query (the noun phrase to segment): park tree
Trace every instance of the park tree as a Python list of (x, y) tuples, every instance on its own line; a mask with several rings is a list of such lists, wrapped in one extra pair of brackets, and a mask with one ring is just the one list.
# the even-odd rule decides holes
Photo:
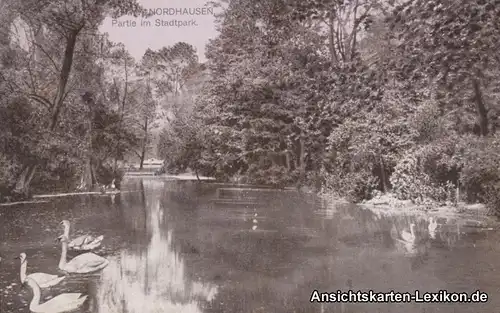
[(204, 126), (204, 118), (207, 114), (200, 107), (199, 99), (202, 95), (206, 81), (210, 78), (205, 65), (199, 65), (184, 85), (184, 92), (178, 98), (177, 108), (174, 116), (170, 119), (168, 124), (163, 128), (160, 134), (158, 149), (158, 153), (165, 161), (167, 171), (171, 173), (176, 173), (183, 172), (189, 169), (193, 170), (195, 174), (212, 175), (214, 174), (211, 164), (209, 149), (211, 137), (209, 131)]
[(195, 48), (189, 44), (183, 42), (179, 42), (169, 47), (164, 47), (156, 51), (147, 49), (141, 61), (141, 70), (143, 76), (147, 76), (151, 84), (155, 98), (159, 100), (162, 104), (163, 110), (168, 112), (165, 118), (170, 119), (174, 118), (178, 110), (181, 110), (182, 95), (185, 90), (186, 82), (192, 77), (196, 70), (198, 65), (198, 59)]
[(431, 91), (437, 99), (442, 114), (451, 113), (458, 125), (469, 124), (463, 118), (473, 113), (476, 117), (477, 133), (483, 136), (488, 135), (491, 129), (490, 120), (498, 114), (492, 105), (495, 101), (491, 96), (495, 83), (498, 79), (499, 60), (497, 54), (499, 47), (498, 15), (500, 10), (496, 1), (411, 1), (397, 7), (390, 21), (395, 39), (399, 42), (399, 57), (393, 59), (393, 64), (398, 70), (399, 78), (410, 84), (430, 85), (435, 88)]
[(143, 75), (133, 82), (131, 84), (130, 102), (131, 106), (126, 115), (127, 124), (133, 131), (136, 137), (139, 138), (140, 144), (129, 150), (138, 157), (141, 170), (147, 155), (147, 154), (154, 150), (152, 146), (153, 140), (153, 132), (157, 129), (160, 116), (158, 109), (158, 103), (153, 94), (153, 86), (149, 75)]
[[(78, 48), (79, 40), (86, 34), (98, 34), (97, 29), (107, 15), (111, 15), (115, 17), (127, 14), (133, 14), (138, 15), (142, 10), (135, 0), (125, 1), (92, 1), (80, 0), (70, 1), (48, 0), (45, 1), (27, 1), (12, 3), (9, 8), (14, 15), (19, 17), (34, 30), (35, 35), (31, 40), (28, 36), (29, 45), (35, 48), (36, 54), (40, 56), (45, 55), (47, 60), (44, 62), (51, 62), (56, 71), (55, 80), (49, 89), (34, 93), (30, 98), (46, 108), (43, 112), (43, 127), (50, 133), (57, 132), (60, 125), (61, 114), (64, 110), (68, 94), (69, 83), (79, 78), (73, 76), (73, 65)], [(41, 165), (37, 162), (24, 163), (23, 169), (17, 179), (16, 192), (23, 194), (28, 193), (31, 182), (37, 169)], [(58, 53), (55, 49), (55, 44), (59, 45), (62, 41), (64, 49)], [(54, 49), (46, 49), (41, 43), (40, 37), (44, 37), (43, 43), (51, 45)], [(28, 71), (28, 66), (24, 66), (25, 70)], [(56, 52), (53, 56), (50, 52)]]
[[(372, 6), (362, 2), (342, 5), (332, 2), (328, 4), (311, 2), (302, 7), (300, 3), (291, 1), (263, 1), (256, 8), (250, 1), (229, 1), (220, 17), (221, 35), (210, 43), (207, 55), (213, 75), (206, 100), (216, 104), (217, 116), (210, 120), (232, 134), (234, 144), (239, 148), (230, 148), (234, 163), (228, 166), (255, 177), (249, 177), (252, 181), (263, 182), (271, 171), (277, 175), (276, 180), (286, 184), (293, 181), (304, 182), (309, 172), (318, 172), (323, 166), (323, 156), (329, 134), (346, 114), (361, 114), (360, 109), (365, 104), (381, 97), (374, 89), (379, 87), (374, 83), (378, 78), (362, 64), (356, 52), (357, 33), (362, 27), (356, 23), (350, 31), (344, 27), (348, 20), (349, 11), (360, 10), (362, 16), (357, 23), (362, 24)], [(327, 23), (328, 11), (337, 13), (334, 30), (336, 37), (350, 37), (337, 42), (332, 50), (322, 23)]]
[[(105, 64), (108, 70), (106, 72), (106, 87), (107, 99), (113, 106), (119, 116), (119, 128), (125, 128), (127, 124), (129, 113), (136, 110), (132, 103), (131, 94), (137, 92), (131, 86), (137, 78), (137, 69), (138, 65), (134, 59), (121, 43), (116, 44), (109, 41), (105, 41), (103, 55), (103, 64)], [(121, 144), (118, 140), (115, 144), (115, 155), (113, 168), (116, 172), (118, 160), (123, 159), (124, 152), (121, 148)], [(134, 147), (127, 147), (132, 149)]]

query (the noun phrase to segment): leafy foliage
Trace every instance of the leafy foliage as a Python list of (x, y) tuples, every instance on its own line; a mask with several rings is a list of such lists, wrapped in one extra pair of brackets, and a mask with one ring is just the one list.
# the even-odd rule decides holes
[[(103, 145), (110, 146), (110, 141), (120, 142), (120, 134), (130, 146), (134, 140), (123, 128), (117, 129), (113, 121), (106, 116), (113, 115), (112, 106), (107, 106), (103, 73), (105, 69), (102, 62), (103, 50), (97, 29), (107, 14), (138, 14), (141, 10), (134, 0), (117, 3), (112, 1), (85, 2), (77, 1), (7, 2), (5, 8), (0, 17), (3, 23), (2, 30), (9, 34), (2, 42), (2, 67), (0, 115), (5, 122), (7, 131), (1, 135), (2, 151), (2, 195), (17, 194), (23, 195), (31, 190), (35, 192), (58, 189), (70, 189), (76, 186), (82, 173), (89, 163), (91, 168), (97, 166), (107, 154)], [(96, 103), (101, 103), (99, 110), (92, 105)], [(96, 184), (95, 177), (89, 184)], [(35, 185), (30, 189), (31, 181)]]
[(41, 2), (12, 3), (10, 11), (1, 15), (5, 25), (14, 25), (24, 29), (29, 43), (28, 50), (14, 37), (1, 36), (0, 119), (8, 121), (0, 138), (1, 193), (5, 193), (31, 178), (30, 164), (39, 165), (36, 185), (59, 189), (58, 182), (72, 188), (82, 176), (93, 185), (96, 181), (106, 183), (120, 174), (116, 164), (131, 155), (143, 161), (156, 147), (170, 174), (188, 171), (221, 179), (271, 185), (277, 187), (309, 185), (357, 201), (369, 198), (378, 191), (392, 191), (400, 198), (422, 203), (456, 201), (456, 187), (464, 191), (466, 201), (483, 201), (495, 210), (499, 208), (500, 174), (496, 168), (500, 151), (497, 138), (500, 65), (498, 57), (500, 38), (497, 19), (500, 13), (495, 0), (396, 1), (276, 0), (221, 0), (212, 4), (223, 9), (217, 17), (219, 35), (207, 44), (207, 62), (200, 65), (196, 50), (189, 44), (182, 42), (155, 51), (148, 49), (137, 63), (122, 45), (110, 42), (105, 34), (95, 35), (99, 24), (107, 14), (141, 13), (136, 1), (99, 1), (84, 5), (78, 1), (49, 0)]

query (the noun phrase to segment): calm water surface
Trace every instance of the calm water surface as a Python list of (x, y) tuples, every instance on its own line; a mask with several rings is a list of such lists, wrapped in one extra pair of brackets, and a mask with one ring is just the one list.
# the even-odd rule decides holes
[[(70, 275), (60, 285), (42, 291), (42, 302), (62, 292), (82, 292), (90, 296), (81, 312), (97, 313), (216, 312), (254, 313), (335, 312), (367, 313), (458, 312), (496, 312), (499, 307), (500, 275), (500, 259), (499, 236), (496, 231), (467, 227), (464, 222), (441, 218), (436, 232), (428, 232), (429, 221), (421, 217), (381, 216), (351, 205), (341, 205), (326, 208), (310, 196), (299, 195), (290, 191), (238, 191), (215, 185), (147, 179), (134, 179), (125, 184), (123, 193), (115, 196), (106, 195), (59, 198), (46, 203), (5, 207), (0, 207), (0, 312), (29, 312), (30, 290), (20, 285), (18, 254), (24, 251), (28, 257), (28, 272), (58, 273), (60, 246), (54, 239), (63, 232), (58, 223), (66, 218), (72, 222), (71, 237), (83, 233), (104, 234), (103, 247), (94, 252), (109, 259), (111, 264), (99, 273), (91, 275)], [(453, 292), (472, 292), (478, 289), (489, 294), (489, 302), (484, 304), (368, 304), (309, 303), (313, 290), (327, 292), (350, 290), (433, 292), (443, 289)], [(397, 240), (412, 222), (416, 224), (416, 244), (412, 246), (402, 244)]]

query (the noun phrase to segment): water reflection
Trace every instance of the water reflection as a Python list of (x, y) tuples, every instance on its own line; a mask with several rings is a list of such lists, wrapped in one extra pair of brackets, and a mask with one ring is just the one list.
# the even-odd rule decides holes
[[(440, 217), (427, 214), (402, 215), (398, 212), (390, 211), (374, 208), (365, 208), (364, 211), (372, 215), (371, 219), (375, 221), (379, 224), (385, 223), (390, 229), (391, 236), (395, 242), (400, 242), (399, 247), (403, 243), (404, 249), (412, 251), (421, 244), (431, 245), (435, 247), (445, 248), (450, 250), (456, 248), (460, 245), (470, 245), (475, 246), (474, 242), (468, 243), (469, 234), (473, 234), (472, 237), (493, 230), (493, 228), (482, 227), (481, 221), (469, 220), (459, 217)], [(409, 232), (411, 224), (416, 224), (414, 244), (405, 245), (406, 240), (402, 240)], [(465, 236), (465, 241), (461, 239)]]
[[(102, 273), (97, 298), (97, 307), (96, 312), (109, 313), (127, 313), (174, 312), (202, 312), (203, 303), (213, 301), (217, 291), (216, 286), (198, 281), (191, 281), (186, 277), (184, 259), (174, 250), (173, 239), (173, 233), (171, 229), (166, 229), (164, 221), (164, 210), (161, 206), (157, 191), (163, 187), (163, 182), (152, 182), (142, 184), (143, 192), (142, 203), (146, 206), (141, 211), (146, 212), (147, 218), (147, 230), (150, 236), (149, 242), (145, 247), (139, 246), (135, 249), (126, 249), (121, 251), (120, 255), (111, 260), (110, 264)], [(153, 192), (148, 193), (146, 189)]]
[[(500, 271), (496, 270), (500, 259), (499, 234), (476, 223), (451, 216), (430, 218), (428, 214), (403, 215), (381, 210), (368, 210), (347, 203), (320, 207), (300, 193), (228, 187), (217, 194), (215, 190), (223, 187), (193, 182), (167, 182), (154, 178), (131, 181), (115, 199), (109, 196), (62, 198), (41, 205), (1, 209), (0, 227), (4, 240), (0, 242), (0, 312), (28, 312), (29, 290), (17, 291), (19, 264), (10, 257), (25, 251), (30, 258), (29, 272), (56, 273), (61, 248), (53, 242), (61, 230), (55, 226), (64, 218), (76, 223), (75, 228), (104, 234), (103, 249), (95, 252), (110, 259), (111, 263), (103, 272), (93, 277), (74, 276), (47, 293), (47, 297), (63, 292), (80, 292), (89, 294), (89, 313), (196, 312), (214, 313), (231, 312), (251, 313), (328, 312), (439, 313), (492, 312), (500, 306), (500, 301), (494, 296), (500, 287)], [(491, 294), (487, 304), (395, 304), (371, 303), (342, 305), (309, 303), (311, 292), (315, 291), (357, 290), (434, 292), (443, 289), (455, 292), (480, 290)], [(410, 232), (414, 224), (414, 237), (406, 241)]]

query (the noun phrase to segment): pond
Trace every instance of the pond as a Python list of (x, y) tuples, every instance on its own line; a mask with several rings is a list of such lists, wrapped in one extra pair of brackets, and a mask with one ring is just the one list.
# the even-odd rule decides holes
[[(71, 236), (88, 233), (105, 235), (102, 246), (93, 252), (107, 258), (111, 263), (97, 274), (69, 275), (57, 286), (42, 290), (42, 302), (63, 292), (80, 292), (89, 295), (81, 311), (90, 313), (223, 312), (253, 313), (258, 312), (290, 313), (339, 312), (361, 313), (418, 312), (495, 312), (500, 305), (500, 271), (496, 271), (500, 263), (500, 236), (495, 230), (472, 227), (458, 220), (438, 218), (436, 230), (429, 228), (430, 221), (420, 216), (383, 216), (350, 204), (328, 205), (312, 196), (289, 191), (243, 188), (190, 181), (168, 181), (157, 178), (134, 178), (124, 183), (121, 194), (76, 196), (53, 199), (45, 203), (0, 207), (0, 257), (0, 312), (28, 312), (32, 294), (29, 288), (20, 284), (19, 272), (20, 262), (14, 258), (23, 252), (27, 254), (28, 273), (39, 272), (56, 274), (62, 246), (55, 239), (62, 234), (61, 221), (65, 219), (71, 222)], [(314, 290), (321, 292), (372, 290), (376, 292), (436, 292), (440, 290), (471, 293), (478, 290), (489, 294), (487, 303), (327, 303), (309, 302)], [(416, 226), (411, 246), (401, 240), (409, 230), (411, 224)]]

